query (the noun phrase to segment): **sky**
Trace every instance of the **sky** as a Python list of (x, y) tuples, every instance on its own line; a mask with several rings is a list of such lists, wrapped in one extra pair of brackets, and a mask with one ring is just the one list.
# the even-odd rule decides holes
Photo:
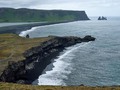
[(56, 9), (63, 10), (77, 10), (81, 11), (82, 10), (86, 11), (87, 15), (90, 16), (120, 16), (120, 0), (0, 0), (0, 7), (4, 7), (19, 8), (23, 8), (38, 9), (45, 9), (49, 10), (53, 9), (51, 10), (55, 9), (56, 11)]

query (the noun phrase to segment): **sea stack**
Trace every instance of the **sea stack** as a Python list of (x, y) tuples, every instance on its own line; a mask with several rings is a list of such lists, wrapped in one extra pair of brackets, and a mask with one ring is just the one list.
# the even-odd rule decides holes
[(103, 16), (102, 17), (100, 16), (99, 15), (98, 20), (107, 20), (107, 18)]

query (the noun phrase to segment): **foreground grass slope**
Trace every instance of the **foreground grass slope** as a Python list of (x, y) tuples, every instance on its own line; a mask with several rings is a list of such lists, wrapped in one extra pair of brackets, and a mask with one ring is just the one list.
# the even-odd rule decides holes
[(120, 87), (104, 87), (106, 86), (102, 87), (96, 87), (82, 86), (40, 86), (26, 85), (15, 84), (9, 83), (0, 83), (0, 90), (120, 90)]
[[(50, 39), (51, 39), (50, 37), (38, 38), (31, 39), (27, 38), (24, 38), (14, 34), (0, 34), (0, 75), (1, 73), (5, 68), (8, 64), (8, 61), (16, 61), (16, 62), (24, 59), (23, 54), (24, 51), (36, 46), (40, 45), (41, 43)], [(120, 90), (120, 87), (119, 86), (113, 87), (97, 87), (81, 86), (69, 86), (65, 87), (61, 86), (38, 86), (26, 85), (16, 84), (8, 83), (4, 83), (0, 82), (0, 90)]]
[(24, 38), (14, 34), (0, 34), (0, 75), (1, 73), (5, 68), (8, 64), (9, 61), (16, 61), (16, 62), (20, 60), (23, 60), (24, 59), (23, 54), (25, 51), (33, 47), (40, 45), (40, 43), (41, 43), (50, 39), (51, 38), (46, 37), (42, 38), (33, 38), (35, 39)]

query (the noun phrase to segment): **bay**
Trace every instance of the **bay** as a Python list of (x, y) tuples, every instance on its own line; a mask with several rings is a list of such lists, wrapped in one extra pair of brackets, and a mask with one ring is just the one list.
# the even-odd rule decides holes
[(44, 85), (65, 85), (63, 86), (72, 85), (80, 85), (82, 84), (90, 86), (103, 86), (120, 85), (120, 18), (118, 17), (112, 17), (114, 18), (110, 18), (106, 21), (98, 21), (95, 19), (88, 21), (79, 21), (75, 22), (58, 24), (52, 25), (35, 27), (27, 31), (22, 32), (21, 35), (29, 34), (31, 38), (38, 37), (43, 37), (51, 35), (60, 36), (76, 36), (83, 37), (86, 35), (91, 35), (96, 38), (96, 41), (87, 43), (83, 43), (72, 46), (67, 48), (62, 52), (60, 54), (54, 61), (52, 64), (53, 65), (52, 70), (47, 69), (47, 68), (51, 68), (49, 64), (48, 66), (43, 73), (38, 79), (33, 82), (33, 84)]

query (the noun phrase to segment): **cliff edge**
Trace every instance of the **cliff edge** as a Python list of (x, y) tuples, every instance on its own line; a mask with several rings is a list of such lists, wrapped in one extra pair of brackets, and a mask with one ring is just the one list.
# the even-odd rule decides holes
[[(88, 35), (83, 38), (71, 36), (67, 37), (62, 37), (52, 36), (45, 38), (44, 42), (43, 42), (36, 46), (32, 47), (28, 49), (23, 49), (26, 51), (22, 53), (24, 57), (23, 59), (17, 60), (17, 57), (16, 60), (12, 60), (8, 62), (8, 66), (4, 69), (0, 77), (0, 81), (5, 82), (23, 83), (29, 84), (33, 82), (34, 80), (38, 78), (39, 74), (40, 76), (41, 74), (46, 67), (47, 65), (51, 63), (51, 59), (58, 55), (62, 50), (64, 50), (65, 47), (70, 47), (68, 46), (75, 45), (77, 43), (93, 41), (95, 40), (95, 38)], [(28, 43), (26, 43), (26, 46), (28, 46)], [(14, 46), (17, 47), (18, 47), (18, 45)], [(20, 38), (19, 36), (18, 38)], [(29, 40), (28, 38), (27, 40)], [(14, 57), (13, 59), (15, 59)]]
[(89, 19), (86, 13), (84, 12), (86, 11), (80, 11), (64, 10), (40, 10), (32, 9), (22, 8), (18, 9), (8, 8), (0, 8), (0, 22), (40, 22), (47, 21), (51, 22), (56, 21), (72, 21), (85, 20), (89, 20)]

